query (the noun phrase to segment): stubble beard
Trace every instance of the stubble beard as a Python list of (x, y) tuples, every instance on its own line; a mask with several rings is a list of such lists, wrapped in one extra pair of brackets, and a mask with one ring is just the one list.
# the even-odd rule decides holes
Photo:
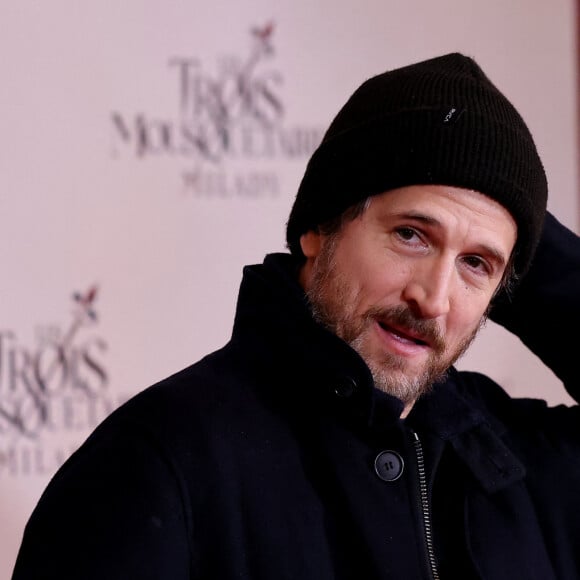
[[(316, 320), (350, 345), (367, 364), (377, 388), (399, 399), (406, 405), (411, 404), (431, 389), (434, 384), (445, 379), (448, 370), (466, 351), (485, 322), (485, 316), (470, 335), (463, 340), (453, 352), (449, 353), (436, 321), (417, 317), (407, 305), (383, 308), (373, 306), (361, 315), (354, 312), (357, 301), (357, 295), (344, 275), (337, 269), (334, 257), (338, 234), (327, 238), (313, 266), (311, 283), (307, 293), (313, 316)], [(405, 357), (383, 351), (373, 354), (371, 337), (377, 320), (411, 330), (428, 339), (432, 350), (422, 369), (412, 372)]]

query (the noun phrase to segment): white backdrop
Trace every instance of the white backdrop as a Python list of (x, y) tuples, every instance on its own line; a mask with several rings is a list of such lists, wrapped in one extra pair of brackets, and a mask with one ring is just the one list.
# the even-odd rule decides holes
[[(26, 519), (55, 469), (105, 415), (129, 396), (222, 345), (229, 337), (242, 265), (260, 261), (267, 252), (284, 250), (284, 225), (308, 157), (329, 121), (353, 90), (369, 75), (446, 52), (460, 51), (475, 58), (520, 111), (531, 128), (547, 170), (551, 194), (549, 208), (568, 226), (578, 232), (575, 6), (571, 0), (408, 1), (284, 0), (274, 3), (263, 0), (198, 2), (138, 0), (92, 2), (4, 0), (0, 8), (0, 52), (2, 56), (0, 177), (0, 465), (0, 579), (9, 578)], [(538, 395), (553, 403), (570, 402), (557, 380), (511, 336), (491, 324), (460, 365), (485, 371), (516, 395)]]

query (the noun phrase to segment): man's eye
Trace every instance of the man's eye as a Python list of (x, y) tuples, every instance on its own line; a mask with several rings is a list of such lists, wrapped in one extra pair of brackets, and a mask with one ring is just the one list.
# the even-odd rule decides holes
[(397, 235), (403, 240), (406, 241), (411, 241), (418, 236), (417, 232), (412, 228), (406, 227), (401, 227), (396, 230)]
[(489, 268), (486, 262), (481, 258), (477, 256), (466, 256), (463, 261), (471, 268), (475, 270), (481, 270), (489, 273)]

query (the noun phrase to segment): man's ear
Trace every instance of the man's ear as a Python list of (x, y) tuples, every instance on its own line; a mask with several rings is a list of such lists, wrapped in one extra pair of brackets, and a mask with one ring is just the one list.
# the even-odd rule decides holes
[(321, 249), (322, 243), (322, 236), (318, 231), (310, 230), (300, 236), (300, 244), (302, 251), (304, 255), (307, 259), (312, 259), (317, 257)]
[(320, 252), (322, 247), (322, 235), (317, 231), (309, 230), (300, 237), (300, 245), (305, 258), (305, 260), (300, 269), (299, 277), (299, 281), (304, 290), (308, 291), (311, 284), (312, 274), (314, 263)]

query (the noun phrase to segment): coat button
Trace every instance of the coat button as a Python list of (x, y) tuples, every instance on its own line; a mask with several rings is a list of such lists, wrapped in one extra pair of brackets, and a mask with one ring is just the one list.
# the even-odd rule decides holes
[(337, 382), (334, 388), (334, 392), (337, 397), (342, 398), (349, 398), (355, 393), (357, 386), (356, 382), (352, 378), (348, 377), (344, 377)]
[(404, 462), (400, 454), (394, 451), (386, 450), (378, 454), (375, 460), (375, 470), (378, 477), (384, 481), (390, 482), (398, 479), (402, 475), (404, 467)]

